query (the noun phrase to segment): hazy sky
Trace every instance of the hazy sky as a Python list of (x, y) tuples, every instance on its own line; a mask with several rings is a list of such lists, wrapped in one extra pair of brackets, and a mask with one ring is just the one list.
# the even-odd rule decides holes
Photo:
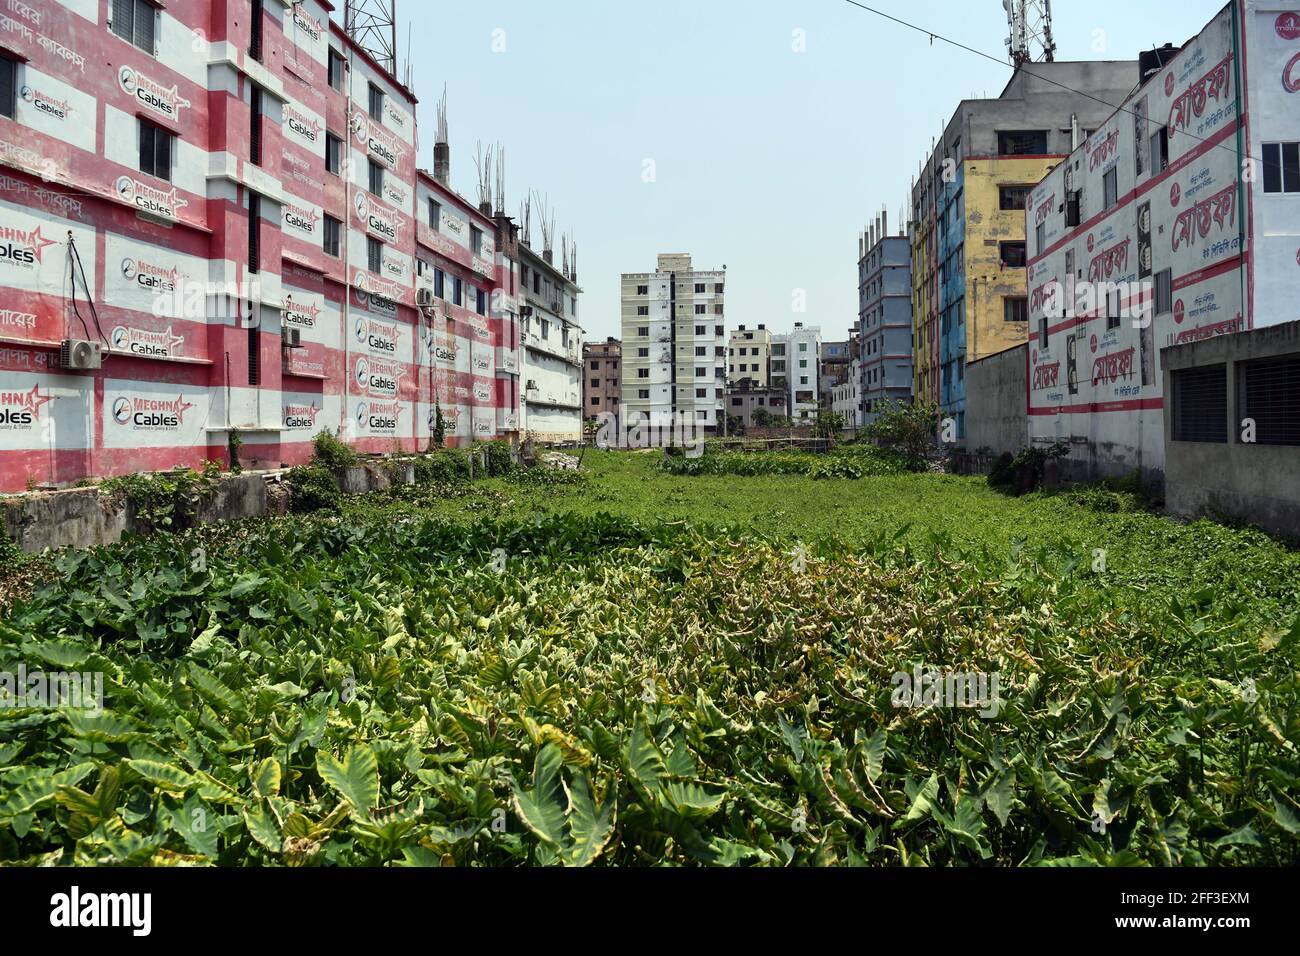
[[(579, 244), (580, 318), (589, 340), (619, 334), (619, 273), (652, 270), (658, 252), (691, 252), (700, 268), (728, 267), (727, 325), (764, 323), (781, 332), (798, 320), (822, 326), (824, 338), (843, 338), (856, 318), (857, 234), (886, 205), (893, 230), (919, 161), (962, 97), (999, 94), (1011, 69), (907, 30), (840, 0), (475, 0), (471, 4), (398, 0), (399, 47), (404, 61), (408, 34), (421, 122), (420, 164), (431, 169), (435, 105), (445, 81), (448, 90), (453, 186), (474, 198), (476, 141), (500, 143), (506, 149), (508, 205), (513, 213), (528, 188), (548, 195), (560, 231), (571, 231)], [(1059, 59), (1124, 59), (1164, 42), (1183, 43), (1226, 4), (1221, 0), (1058, 0), (1054, 10)], [(999, 0), (863, 0), (871, 5), (997, 56), (1005, 56), (1006, 17)], [(806, 313), (796, 315), (792, 303), (795, 289), (806, 290)], [(653, 160), (655, 182), (644, 182), (645, 160)], [(803, 31), (805, 51), (795, 52), (796, 29)]]

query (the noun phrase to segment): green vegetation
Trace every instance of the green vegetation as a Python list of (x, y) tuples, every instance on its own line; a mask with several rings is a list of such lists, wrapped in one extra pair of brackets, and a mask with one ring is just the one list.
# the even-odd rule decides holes
[(707, 448), (705, 454), (694, 458), (681, 456), (665, 457), (660, 463), (660, 468), (668, 474), (685, 476), (728, 475), (749, 477), (781, 475), (785, 476), (796, 475), (817, 479), (845, 478), (854, 479), (870, 476), (901, 474), (906, 470), (901, 459), (896, 455), (863, 445), (841, 445), (826, 454), (814, 454), (803, 452), (717, 452)]
[(163, 472), (127, 475), (108, 479), (99, 485), (101, 496), (116, 503), (126, 503), (131, 509), (135, 519), (143, 528), (158, 531), (174, 531), (186, 529), (192, 524), (201, 505), (210, 498), (221, 472), (219, 462), (205, 461), (201, 472), (186, 468)]
[(883, 403), (878, 416), (866, 429), (867, 437), (881, 441), (898, 450), (905, 460), (909, 469), (916, 471), (926, 470), (928, 458), (935, 447), (940, 423), (940, 410), (934, 403), (920, 402), (906, 404), (890, 400)]
[[(583, 477), (422, 484), (343, 503), (341, 511), (200, 528), (57, 557), (56, 576), (0, 623), (0, 667), (104, 673), (105, 714), (0, 708), (0, 862), (478, 865), (545, 864), (1297, 864), (1300, 830), (1299, 555), (1258, 533), (1201, 522), (1184, 526), (1135, 508), (1127, 492), (1001, 495), (979, 478), (893, 473), (842, 481), (799, 475), (672, 475), (659, 468), (660, 453), (586, 452)], [(894, 707), (892, 675), (919, 667), (998, 674), (1000, 709), (990, 720), (971, 709)]]

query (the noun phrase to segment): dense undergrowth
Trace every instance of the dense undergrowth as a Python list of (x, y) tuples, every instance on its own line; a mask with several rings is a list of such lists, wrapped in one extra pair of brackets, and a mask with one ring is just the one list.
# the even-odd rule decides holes
[[(57, 558), (57, 579), (0, 624), (0, 666), (104, 672), (105, 714), (0, 709), (0, 861), (29, 863), (414, 864), (1198, 864), (1296, 864), (1300, 782), (1296, 587), (1286, 552), (1208, 576), (1191, 552), (1186, 567), (1099, 569), (1087, 547), (969, 548), (937, 533), (918, 543), (906, 527), (849, 545), (828, 537), (815, 544), (702, 523), (652, 524), (604, 514), (509, 518), (510, 492), (462, 485), (418, 487), (353, 504), (346, 512), (205, 527)], [(992, 720), (962, 709), (892, 707), (891, 674), (918, 666), (999, 674), (1001, 707)], [(1084, 520), (1155, 522), (1153, 515), (1098, 513), (1073, 501), (1041, 498), (1015, 505), (1073, 509)], [(419, 510), (434, 497), (489, 517), (472, 523), (427, 517)], [(1241, 534), (1224, 528), (1222, 539), (1202, 534), (1210, 568)], [(1192, 530), (1165, 522), (1182, 551)]]

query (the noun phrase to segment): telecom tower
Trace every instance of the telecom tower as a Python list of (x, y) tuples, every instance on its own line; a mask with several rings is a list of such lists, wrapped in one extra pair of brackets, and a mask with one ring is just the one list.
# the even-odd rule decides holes
[(346, 0), (345, 11), (345, 31), (352, 40), (383, 67), (391, 76), (396, 76), (396, 53), (395, 0)]
[(1009, 29), (1007, 43), (1010, 59), (1016, 67), (1035, 61), (1050, 62), (1055, 61), (1056, 45), (1052, 34), (1051, 13), (1051, 0), (1003, 0), (1003, 5), (1007, 12)]

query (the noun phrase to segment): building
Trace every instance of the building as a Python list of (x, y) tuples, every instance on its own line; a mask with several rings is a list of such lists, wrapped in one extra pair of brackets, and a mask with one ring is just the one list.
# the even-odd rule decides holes
[(313, 434), (328, 429), (367, 453), (425, 449), (441, 422), (449, 445), (512, 432), (515, 264), (513, 223), (458, 198), (441, 177), (416, 171), (416, 96), (330, 20), (331, 5), (321, 0), (250, 5), (203, 2), (165, 4), (123, 2), (12, 5), (0, 54), (0, 194), (6, 213), (0, 283), (0, 491), (227, 459), (238, 437), (245, 465), (300, 463), (309, 459)]
[[(1029, 230), (1029, 433), (1034, 444), (1068, 442), (1067, 473), (1084, 478), (1142, 471), (1154, 484), (1164, 480), (1166, 380), (1160, 349), (1294, 320), (1300, 317), (1300, 146), (1300, 1), (1232, 2), (1182, 48), (1155, 50), (1143, 57), (1143, 82), (1070, 156), (1032, 191), (1026, 211)], [(1195, 441), (1199, 425), (1187, 420), (1174, 440)], [(1218, 441), (1219, 424), (1206, 419), (1204, 441)]]
[(719, 434), (727, 375), (727, 341), (725, 333), (725, 270), (695, 270), (689, 254), (660, 254), (655, 272), (622, 274), (621, 297), (623, 357), (621, 387), (625, 421), (649, 420), (657, 427), (669, 427), (683, 415), (710, 434)]
[(859, 423), (865, 426), (875, 420), (885, 402), (911, 403), (913, 385), (911, 247), (910, 239), (906, 235), (888, 236), (888, 214), (883, 212), (860, 238), (858, 272), (859, 304), (858, 336), (861, 342), (860, 376), (858, 389), (862, 407)]
[(1300, 320), (1230, 334), (1191, 338), (1160, 350), (1168, 412), (1164, 415), (1166, 506), (1172, 514), (1188, 517), (1229, 518), (1258, 525), (1268, 532), (1300, 540)]
[(770, 371), (772, 335), (762, 323), (754, 329), (747, 329), (743, 324), (731, 333), (728, 355), (728, 382), (748, 378), (756, 387), (765, 388), (770, 382)]
[(818, 411), (821, 343), (821, 333), (818, 327), (804, 326), (802, 322), (796, 322), (791, 333), (773, 335), (773, 364), (772, 373), (773, 385), (784, 379), (790, 395), (790, 416), (796, 423), (815, 419)]
[(520, 244), (521, 283), (522, 289), (521, 326), (523, 353), (524, 398), (521, 409), (521, 429), (525, 436), (541, 442), (573, 442), (582, 440), (584, 415), (583, 398), (583, 334), (578, 322), (578, 298), (581, 292), (572, 268), (555, 268), (552, 250), (545, 248), (539, 256), (525, 243)]
[(778, 419), (783, 423), (788, 417), (788, 391), (784, 386), (762, 385), (751, 379), (743, 378), (728, 385), (726, 393), (726, 404), (728, 416), (732, 419), (739, 419), (742, 428), (767, 427)]
[(621, 414), (621, 341), (611, 336), (603, 343), (586, 342), (583, 346), (583, 412), (585, 419), (605, 414)]
[(828, 408), (832, 406), (834, 386), (843, 379), (853, 358), (855, 331), (849, 339), (837, 341), (823, 342), (821, 346), (818, 376), (819, 403)]
[(856, 353), (843, 369), (840, 377), (831, 388), (830, 410), (841, 417), (845, 429), (855, 430), (864, 425), (865, 407), (861, 393), (862, 371), (862, 360)]
[(911, 217), (914, 346), (914, 395), (937, 403), (954, 420), (958, 439), (965, 438), (965, 364), (1021, 343), (1027, 331), (1026, 315), (1024, 210), (1027, 193), (1084, 137), (1101, 124), (1138, 82), (1136, 62), (1036, 62), (1017, 70), (997, 99), (962, 100), (921, 168), (912, 188)]

